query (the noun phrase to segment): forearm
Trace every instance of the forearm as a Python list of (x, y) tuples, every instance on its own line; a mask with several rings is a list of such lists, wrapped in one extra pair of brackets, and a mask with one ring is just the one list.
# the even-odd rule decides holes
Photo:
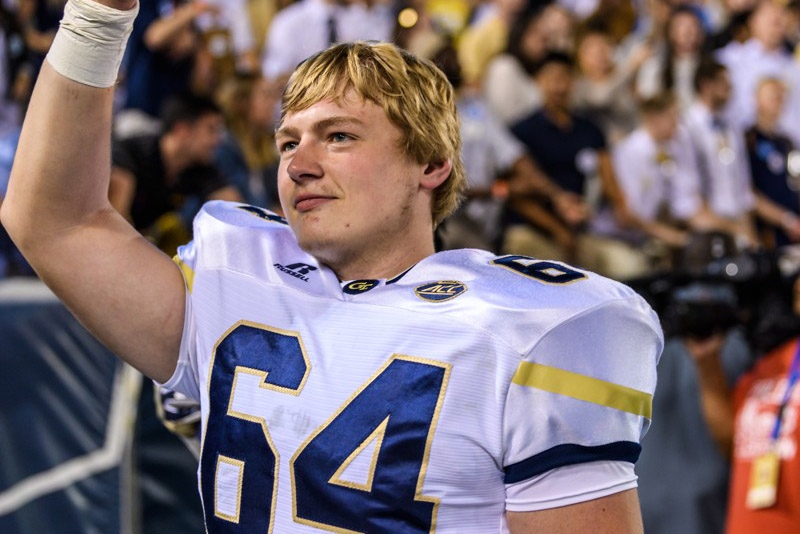
[(171, 15), (161, 18), (153, 22), (146, 30), (144, 36), (144, 43), (151, 50), (159, 50), (169, 45), (172, 39), (191, 24), (204, 7), (204, 4), (193, 2), (178, 7)]
[(726, 457), (730, 457), (733, 437), (733, 412), (730, 400), (730, 392), (724, 374), (721, 363), (718, 358), (695, 363), (698, 373), (702, 412), (711, 435), (721, 453)]
[(531, 158), (524, 156), (516, 161), (511, 171), (512, 173), (509, 179), (509, 192), (513, 194), (523, 195), (538, 194), (553, 199), (559, 194), (564, 192), (550, 178), (543, 173)]

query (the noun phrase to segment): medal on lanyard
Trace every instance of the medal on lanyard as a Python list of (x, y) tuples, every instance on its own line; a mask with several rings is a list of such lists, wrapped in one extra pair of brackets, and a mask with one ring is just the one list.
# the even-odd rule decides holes
[(773, 506), (777, 499), (777, 491), (780, 467), (780, 458), (778, 448), (778, 440), (784, 412), (788, 404), (795, 385), (800, 375), (800, 344), (798, 344), (790, 369), (785, 392), (776, 414), (776, 420), (770, 438), (770, 447), (768, 451), (754, 459), (751, 468), (749, 488), (747, 493), (746, 504), (749, 509), (761, 509)]
[(728, 143), (726, 138), (721, 133), (719, 137), (718, 150), (718, 157), (720, 162), (724, 165), (729, 165), (733, 163), (735, 159), (735, 153), (732, 147)]
[(715, 117), (712, 122), (712, 125), (716, 135), (718, 156), (719, 161), (724, 165), (730, 165), (735, 159), (735, 152), (728, 142), (727, 129), (724, 121), (719, 118)]

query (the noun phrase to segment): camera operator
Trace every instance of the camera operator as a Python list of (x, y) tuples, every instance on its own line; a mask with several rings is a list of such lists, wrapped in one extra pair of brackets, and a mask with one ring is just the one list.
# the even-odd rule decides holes
[(787, 281), (778, 269), (777, 255), (763, 252), (737, 253), (732, 237), (722, 233), (695, 235), (677, 262), (680, 270), (634, 284), (648, 298), (661, 317), (667, 342), (658, 368), (659, 382), (653, 401), (653, 419), (659, 422), (651, 429), (637, 467), (640, 480), (640, 494), (645, 530), (649, 534), (722, 534), (727, 513), (734, 405), (731, 401), (731, 392), (738, 380), (752, 364), (753, 355), (775, 340), (786, 315), (791, 315), (789, 303), (785, 297)]

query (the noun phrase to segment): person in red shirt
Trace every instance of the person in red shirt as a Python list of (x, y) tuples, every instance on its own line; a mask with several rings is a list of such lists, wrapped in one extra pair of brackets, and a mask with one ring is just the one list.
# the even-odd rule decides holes
[[(772, 534), (795, 534), (800, 531), (800, 456), (798, 452), (800, 429), (798, 418), (800, 409), (800, 342), (796, 336), (765, 353), (748, 373), (744, 375), (736, 385), (733, 395), (733, 407), (735, 415), (731, 481), (726, 534), (747, 534), (757, 532), (768, 532)], [(800, 310), (800, 278), (794, 285), (796, 315)]]

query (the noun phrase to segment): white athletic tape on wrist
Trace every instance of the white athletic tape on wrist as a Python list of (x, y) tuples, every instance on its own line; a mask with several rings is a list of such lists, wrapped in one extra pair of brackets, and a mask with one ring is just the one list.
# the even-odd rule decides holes
[(120, 66), (139, 6), (138, 1), (133, 9), (127, 10), (118, 10), (98, 3), (92, 0), (69, 0), (65, 6), (64, 13), (60, 26), (47, 56), (47, 61), (60, 74), (74, 81), (94, 87), (106, 88), (115, 85)]

